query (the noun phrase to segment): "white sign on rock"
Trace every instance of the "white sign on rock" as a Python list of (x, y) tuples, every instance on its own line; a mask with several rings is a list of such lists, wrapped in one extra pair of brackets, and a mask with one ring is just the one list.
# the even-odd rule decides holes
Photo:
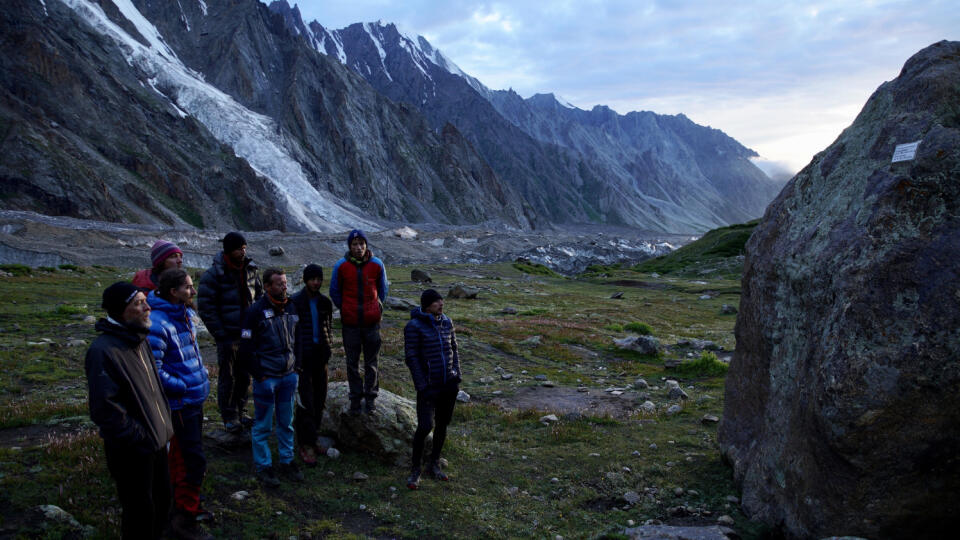
[(914, 159), (916, 154), (917, 149), (921, 141), (916, 141), (910, 143), (897, 145), (892, 158), (891, 163), (895, 163), (903, 161), (909, 161)]

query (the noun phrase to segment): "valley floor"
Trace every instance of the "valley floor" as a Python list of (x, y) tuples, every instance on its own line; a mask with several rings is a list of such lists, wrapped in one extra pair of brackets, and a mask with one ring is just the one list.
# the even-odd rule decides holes
[[(723, 415), (723, 377), (669, 369), (664, 365), (700, 357), (701, 350), (675, 346), (682, 339), (710, 340), (724, 349), (716, 353), (723, 361), (734, 348), (734, 315), (721, 314), (721, 304), (738, 305), (739, 282), (662, 277), (618, 269), (578, 279), (526, 274), (508, 264), (417, 266), (433, 276), (433, 287), (445, 295), (455, 282), (479, 289), (479, 299), (447, 299), (445, 310), (456, 324), (468, 403), (458, 403), (445, 449), (452, 481), (442, 484), (426, 479), (417, 493), (403, 487), (408, 468), (387, 465), (343, 447), (340, 459), (322, 458), (317, 467), (306, 470), (306, 482), (272, 491), (262, 490), (252, 476), (249, 449), (222, 449), (208, 439), (207, 507), (218, 516), (211, 530), (217, 537), (242, 538), (335, 537), (541, 537), (588, 538), (622, 534), (627, 527), (651, 521), (677, 525), (711, 525), (728, 515), (742, 538), (753, 538), (763, 533), (739, 512), (730, 469), (721, 462), (716, 443), (716, 424), (709, 419)], [(104, 462), (102, 444), (87, 416), (83, 356), (95, 334), (89, 316), (98, 317), (101, 290), (117, 279), (130, 279), (133, 269), (67, 266), (0, 278), (0, 437), (0, 537), (58, 536), (70, 527), (40, 523), (36, 506), (58, 505), (101, 536), (115, 536), (119, 530), (119, 506)], [(402, 329), (409, 314), (391, 310), (384, 315), (381, 388), (409, 398), (416, 396), (403, 360)], [(645, 356), (614, 346), (614, 340), (648, 329), (664, 346), (658, 354)], [(416, 302), (424, 285), (410, 281), (411, 266), (390, 266), (391, 295)], [(337, 329), (331, 378), (344, 379), (342, 350)], [(220, 429), (213, 394), (206, 403), (208, 433)], [(201, 349), (212, 376), (216, 374), (214, 344), (207, 337)], [(677, 380), (689, 399), (670, 400), (666, 381)], [(243, 489), (252, 495), (241, 502), (230, 496)], [(652, 413), (640, 409), (646, 399), (657, 405)], [(355, 471), (368, 475), (364, 482), (353, 481)], [(547, 414), (556, 414), (557, 422), (540, 421)], [(293, 287), (298, 269), (289, 267)], [(679, 405), (679, 412), (667, 414), (670, 405)]]

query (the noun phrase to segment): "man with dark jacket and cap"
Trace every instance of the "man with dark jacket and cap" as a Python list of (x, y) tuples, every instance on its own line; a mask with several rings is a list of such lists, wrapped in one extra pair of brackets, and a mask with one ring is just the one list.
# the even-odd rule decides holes
[[(330, 286), (330, 297), (341, 313), (342, 331), (349, 387), (350, 413), (355, 414), (360, 412), (361, 399), (365, 399), (368, 412), (373, 412), (379, 388), (378, 373), (378, 356), (381, 344), (380, 323), (382, 316), (382, 302), (388, 295), (388, 283), (384, 263), (367, 248), (368, 242), (363, 231), (356, 229), (349, 233), (347, 241), (349, 251), (334, 265)], [(362, 379), (359, 370), (359, 359), (362, 350), (364, 360), (364, 375)]]
[(146, 294), (158, 288), (159, 281), (159, 277), (165, 270), (175, 268), (182, 268), (183, 262), (183, 252), (177, 245), (171, 242), (163, 240), (157, 240), (153, 245), (151, 249), (151, 268), (141, 270), (135, 273), (131, 282)]
[(299, 367), (298, 399), (295, 414), (295, 429), (299, 447), (299, 455), (306, 465), (316, 465), (316, 455), (326, 450), (317, 445), (317, 430), (321, 420), (326, 401), (328, 378), (327, 366), (331, 355), (331, 326), (333, 306), (331, 300), (320, 292), (323, 282), (323, 268), (315, 264), (308, 264), (303, 271), (304, 288), (291, 299), (297, 311), (299, 318), (297, 329), (297, 353)]
[[(293, 410), (298, 381), (296, 352), (297, 313), (287, 295), (287, 279), (283, 270), (278, 268), (268, 268), (263, 274), (265, 293), (246, 313), (241, 332), (240, 354), (253, 378), (253, 392), (255, 411), (255, 421), (251, 431), (253, 459), (258, 480), (266, 487), (277, 487), (280, 483), (277, 473), (293, 481), (304, 480), (294, 460), (294, 443)], [(276, 432), (279, 467), (273, 467), (269, 439), (273, 427), (274, 414), (277, 420)]]
[(130, 282), (117, 282), (103, 291), (103, 306), (108, 316), (96, 323), (99, 334), (86, 353), (85, 368), (88, 383), (90, 416), (103, 439), (108, 469), (116, 483), (118, 496), (122, 509), (121, 523), (122, 537), (127, 539), (160, 538), (166, 525), (171, 499), (171, 491), (167, 459), (167, 445), (174, 433), (170, 410), (146, 338), (149, 330), (151, 309), (144, 295)]
[(239, 232), (230, 232), (222, 239), (223, 251), (214, 257), (212, 266), (203, 274), (198, 290), (198, 309), (200, 317), (216, 341), (218, 363), (217, 402), (226, 431), (239, 436), (243, 427), (252, 425), (252, 420), (245, 415), (250, 377), (242, 363), (238, 361), (238, 355), (241, 325), (246, 311), (262, 295), (263, 289), (255, 264), (246, 255), (247, 244), (245, 239)]
[(413, 442), (412, 470), (407, 482), (408, 489), (419, 489), (424, 444), (427, 435), (434, 430), (432, 449), (427, 470), (434, 478), (443, 481), (450, 480), (439, 465), (440, 453), (444, 444), (448, 425), (451, 419), (462, 379), (456, 338), (452, 321), (443, 312), (443, 300), (440, 294), (431, 288), (421, 294), (420, 307), (411, 310), (411, 319), (404, 328), (405, 362), (411, 373), (417, 394), (416, 407), (418, 423)]

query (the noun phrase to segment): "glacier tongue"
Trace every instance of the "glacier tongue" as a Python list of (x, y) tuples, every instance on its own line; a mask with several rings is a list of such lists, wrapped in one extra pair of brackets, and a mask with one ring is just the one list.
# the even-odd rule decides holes
[(97, 4), (89, 0), (61, 0), (99, 32), (113, 40), (121, 50), (128, 63), (141, 71), (143, 80), (170, 100), (174, 107), (190, 114), (207, 127), (218, 140), (231, 146), (239, 157), (246, 159), (253, 169), (268, 180), (284, 198), (290, 215), (299, 227), (314, 231), (330, 232), (356, 227), (371, 229), (379, 227), (376, 223), (361, 216), (361, 211), (327, 192), (318, 190), (310, 184), (300, 165), (291, 155), (288, 145), (296, 144), (287, 140), (272, 119), (247, 109), (231, 97), (204, 81), (202, 75), (186, 67), (165, 43), (156, 28), (142, 16), (130, 0), (115, 0), (116, 5), (124, 15), (152, 45), (147, 48), (111, 21)]

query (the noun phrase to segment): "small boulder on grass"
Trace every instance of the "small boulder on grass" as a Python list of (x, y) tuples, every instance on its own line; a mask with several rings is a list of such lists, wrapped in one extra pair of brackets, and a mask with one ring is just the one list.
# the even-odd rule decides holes
[(629, 336), (622, 339), (615, 339), (614, 344), (619, 348), (631, 350), (638, 352), (644, 355), (656, 355), (660, 348), (660, 343), (657, 338), (650, 336)]

